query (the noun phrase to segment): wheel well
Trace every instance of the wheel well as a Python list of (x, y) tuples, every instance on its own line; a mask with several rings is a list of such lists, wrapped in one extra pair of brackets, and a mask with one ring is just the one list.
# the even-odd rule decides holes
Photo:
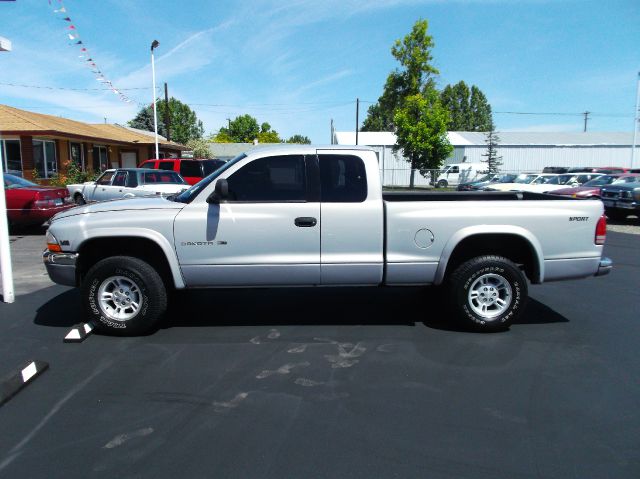
[(530, 242), (521, 236), (514, 234), (478, 234), (463, 239), (455, 248), (448, 261), (445, 273), (446, 275), (452, 272), (461, 264), (474, 257), (486, 255), (495, 255), (502, 256), (512, 261), (521, 267), (524, 271), (529, 280), (535, 283), (539, 281), (540, 274), (537, 256)]
[(78, 252), (77, 278), (80, 285), (89, 269), (99, 261), (106, 258), (114, 256), (130, 256), (138, 258), (146, 262), (156, 269), (167, 286), (173, 285), (173, 279), (170, 267), (164, 252), (158, 244), (149, 239), (137, 237), (111, 237), (107, 238), (101, 238), (91, 239), (83, 243)]

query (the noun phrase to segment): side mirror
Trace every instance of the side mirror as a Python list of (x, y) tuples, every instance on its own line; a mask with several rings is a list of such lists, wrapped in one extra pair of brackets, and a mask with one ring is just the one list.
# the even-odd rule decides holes
[(228, 198), (228, 183), (226, 179), (218, 179), (215, 185), (214, 190), (209, 196), (206, 201), (211, 204), (212, 203), (218, 203), (222, 202)]

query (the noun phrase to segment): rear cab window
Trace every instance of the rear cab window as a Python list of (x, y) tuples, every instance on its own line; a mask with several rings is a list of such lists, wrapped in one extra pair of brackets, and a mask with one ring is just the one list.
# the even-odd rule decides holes
[(366, 200), (368, 191), (366, 174), (364, 162), (360, 157), (352, 155), (323, 155), (319, 155), (321, 198), (321, 202), (363, 202)]

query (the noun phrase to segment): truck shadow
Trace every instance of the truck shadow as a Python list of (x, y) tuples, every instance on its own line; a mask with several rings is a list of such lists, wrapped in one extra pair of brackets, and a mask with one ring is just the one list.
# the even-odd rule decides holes
[[(401, 287), (403, 288), (304, 288), (198, 290), (174, 292), (170, 300), (170, 307), (160, 328), (218, 326), (336, 325), (398, 325), (413, 326), (421, 324), (431, 329), (465, 332), (471, 332), (452, 318), (451, 314), (444, 306), (443, 290), (436, 288)], [(66, 328), (85, 320), (79, 290), (73, 289), (56, 296), (38, 308), (34, 323), (42, 326)], [(530, 298), (527, 308), (515, 324), (546, 324), (568, 322), (566, 318), (540, 302)]]

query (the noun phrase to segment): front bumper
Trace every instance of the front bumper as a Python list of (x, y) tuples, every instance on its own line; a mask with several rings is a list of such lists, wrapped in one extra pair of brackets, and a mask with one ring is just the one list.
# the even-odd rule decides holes
[(43, 261), (50, 279), (55, 283), (67, 286), (77, 287), (76, 266), (78, 255), (77, 253), (57, 253), (46, 250), (43, 253)]
[(606, 257), (602, 257), (600, 261), (598, 269), (595, 275), (596, 276), (603, 276), (609, 274), (612, 269), (613, 265), (613, 264), (612, 260)]

